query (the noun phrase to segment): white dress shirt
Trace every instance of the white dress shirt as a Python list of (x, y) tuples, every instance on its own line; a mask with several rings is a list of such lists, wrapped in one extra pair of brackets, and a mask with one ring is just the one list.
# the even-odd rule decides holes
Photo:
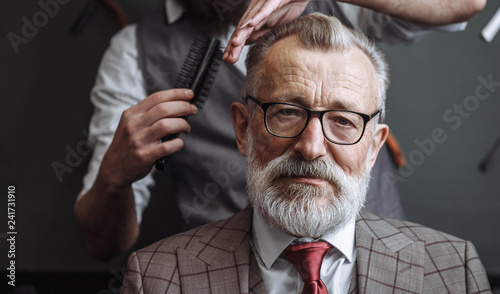
[[(268, 226), (254, 208), (253, 218), (252, 235), (252, 248), (255, 254), (268, 293), (272, 294), (285, 293), (301, 293), (304, 285), (303, 281), (299, 273), (293, 264), (287, 260), (283, 253), (284, 249), (295, 240), (299, 242), (303, 242), (320, 241), (309, 238), (304, 238), (298, 239), (275, 228)], [(322, 263), (320, 273), (321, 279), (327, 287), (329, 294), (344, 294), (348, 292), (352, 271), (354, 267), (356, 257), (355, 242), (355, 218), (349, 222), (341, 229), (336, 232), (325, 235), (319, 240), (327, 242), (334, 247), (325, 255)]]

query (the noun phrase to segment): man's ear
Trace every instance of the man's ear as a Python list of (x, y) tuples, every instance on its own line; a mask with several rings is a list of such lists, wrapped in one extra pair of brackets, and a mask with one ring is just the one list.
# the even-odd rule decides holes
[(231, 106), (231, 114), (233, 126), (234, 130), (235, 130), (236, 140), (240, 153), (245, 157), (247, 153), (246, 138), (248, 128), (249, 120), (249, 114), (247, 105), (243, 104), (239, 102), (234, 102)]
[(373, 168), (379, 152), (381, 148), (385, 142), (389, 134), (389, 129), (388, 125), (379, 123), (375, 128), (375, 130), (373, 136), (373, 140), (372, 151), (370, 159), (371, 164), (371, 168)]

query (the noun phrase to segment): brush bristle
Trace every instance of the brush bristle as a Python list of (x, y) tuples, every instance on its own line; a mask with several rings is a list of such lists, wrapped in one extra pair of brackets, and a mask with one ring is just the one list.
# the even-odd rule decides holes
[(198, 97), (194, 103), (198, 108), (202, 108), (208, 97), (213, 84), (214, 84), (217, 73), (220, 66), (222, 62), (222, 58), (223, 52), (219, 50), (216, 50), (213, 59), (212, 64), (206, 74), (204, 83), (203, 83), (201, 88), (200, 88)]
[[(202, 108), (209, 95), (212, 86), (215, 80), (217, 73), (222, 61), (222, 52), (220, 49), (220, 41), (213, 39), (208, 39), (202, 35), (198, 35), (191, 46), (176, 80), (174, 84), (174, 88), (189, 88), (193, 90), (195, 96), (189, 101), (199, 108)], [(155, 167), (162, 172), (165, 169), (169, 156), (156, 160)], [(176, 138), (179, 134), (170, 134), (160, 139), (160, 143)]]
[[(191, 101), (191, 103), (195, 104), (198, 108), (202, 108), (209, 95), (212, 86), (215, 80), (217, 73), (222, 61), (222, 52), (220, 49), (220, 43), (217, 39), (213, 46), (216, 48), (209, 48), (211, 40), (199, 35), (195, 39), (191, 47), (175, 82), (174, 88), (189, 88), (193, 90), (195, 95)], [(206, 58), (209, 58), (208, 63), (209, 63), (202, 75), (199, 85), (193, 85), (194, 80), (199, 71), (208, 50), (212, 50), (212, 53)]]

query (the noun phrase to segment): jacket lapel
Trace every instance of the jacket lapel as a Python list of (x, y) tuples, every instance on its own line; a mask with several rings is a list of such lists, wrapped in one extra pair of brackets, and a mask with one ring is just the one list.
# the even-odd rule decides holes
[(424, 242), (419, 240), (413, 240), (403, 233), (395, 226), (383, 219), (366, 211), (362, 211), (358, 217), (356, 225), (356, 272), (352, 277), (357, 279), (351, 281), (349, 293), (386, 293), (395, 291), (399, 292), (422, 293), (424, 266)]
[(213, 293), (249, 293), (250, 288), (254, 288), (252, 293), (266, 293), (262, 289), (263, 285), (260, 270), (250, 249), (250, 234), (252, 211), (249, 207), (228, 219), (220, 222), (215, 225), (202, 227), (196, 231), (190, 245), (186, 249), (178, 248), (177, 253), (179, 272), (183, 293), (207, 293), (209, 289)]
[(253, 255), (253, 251), (251, 254), (250, 261), (250, 267), (249, 288), (249, 293), (258, 294), (264, 294), (266, 293), (266, 289), (262, 276), (261, 272), (254, 254)]
[(348, 294), (356, 294), (358, 293), (358, 289), (357, 284), (358, 284), (357, 280), (358, 276), (357, 269), (357, 263), (355, 263), (353, 270), (353, 271), (351, 274), (350, 284), (349, 287)]

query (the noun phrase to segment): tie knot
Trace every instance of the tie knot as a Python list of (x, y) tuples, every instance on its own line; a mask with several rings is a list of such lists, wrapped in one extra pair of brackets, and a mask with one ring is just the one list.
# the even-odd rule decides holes
[(289, 245), (284, 251), (286, 258), (295, 266), (305, 283), (312, 281), (320, 281), (320, 271), (323, 258), (326, 254), (331, 248), (330, 244), (321, 240), (320, 242), (314, 242), (304, 243), (296, 245)]

